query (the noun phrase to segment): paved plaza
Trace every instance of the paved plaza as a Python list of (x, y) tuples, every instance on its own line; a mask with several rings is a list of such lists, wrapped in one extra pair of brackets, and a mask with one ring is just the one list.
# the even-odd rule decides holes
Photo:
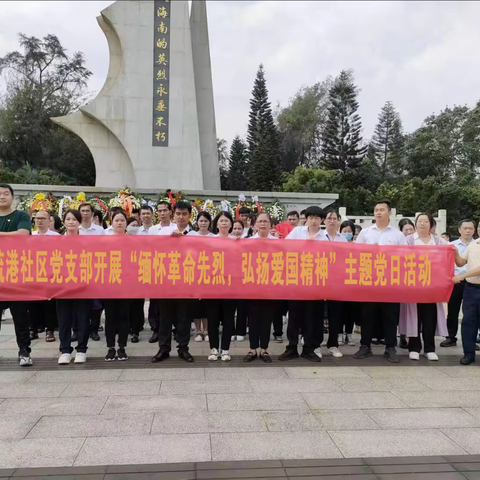
[[(242, 478), (246, 476), (198, 476), (196, 462), (274, 461), (272, 470), (253, 473), (251, 463), (244, 466), (254, 478), (296, 478), (326, 474), (307, 469), (288, 473), (288, 465), (278, 461), (314, 459), (319, 460), (350, 459), (347, 463), (310, 465), (314, 467), (363, 467), (362, 472), (352, 469), (352, 478), (408, 478), (394, 476), (406, 470), (382, 476), (361, 459), (371, 458), (436, 456), (429, 464), (438, 463), (437, 470), (417, 470), (432, 473), (430, 479), (473, 478), (474, 468), (480, 471), (480, 463), (469, 462), (469, 478), (458, 472), (449, 456), (480, 455), (480, 368), (476, 366), (463, 367), (458, 364), (462, 348), (438, 348), (441, 362), (410, 362), (401, 349), (401, 365), (390, 365), (381, 355), (383, 347), (374, 347), (375, 356), (365, 361), (352, 359), (356, 347), (340, 347), (346, 357), (337, 360), (325, 354), (322, 364), (313, 364), (303, 359), (282, 363), (275, 359), (286, 345), (271, 343), (274, 364), (267, 366), (259, 360), (246, 367), (241, 360), (248, 349), (248, 342), (236, 342), (231, 350), (233, 361), (228, 364), (206, 362), (208, 344), (191, 342), (191, 352), (196, 358), (195, 364), (189, 366), (174, 356), (162, 365), (148, 363), (158, 346), (148, 344), (149, 328), (142, 332), (140, 344), (128, 346), (129, 362), (108, 364), (102, 360), (106, 350), (103, 333), (101, 342), (90, 342), (89, 361), (84, 365), (57, 366), (58, 342), (46, 344), (43, 333), (33, 344), (34, 367), (21, 369), (14, 360), (17, 351), (11, 320), (3, 321), (0, 342), (0, 469), (0, 477), (15, 474), (10, 469), (44, 467), (106, 467), (100, 472), (92, 471), (92, 479), (115, 474), (105, 466), (138, 465), (138, 470), (123, 478), (139, 478), (140, 466), (155, 464), (149, 478)], [(175, 476), (160, 476), (158, 463), (175, 470)], [(184, 463), (183, 470), (166, 465)]]

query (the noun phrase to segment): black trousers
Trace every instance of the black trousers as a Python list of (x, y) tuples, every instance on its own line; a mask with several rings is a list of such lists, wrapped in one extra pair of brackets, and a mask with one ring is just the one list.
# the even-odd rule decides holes
[(132, 335), (139, 335), (141, 329), (142, 329), (144, 322), (144, 305), (145, 299), (133, 299), (131, 304), (130, 311), (130, 328)]
[(152, 331), (158, 333), (159, 329), (160, 319), (160, 299), (150, 299), (148, 314), (148, 320)]
[(248, 307), (249, 329), (249, 333), (250, 349), (254, 350), (258, 348), (265, 350), (267, 350), (269, 345), (272, 324), (276, 309), (278, 309), (277, 301), (273, 300), (249, 300)]
[(192, 302), (196, 302), (196, 300), (178, 299), (163, 299), (158, 301), (160, 310), (159, 335), (159, 345), (161, 351), (170, 352), (171, 350), (172, 327), (175, 327), (175, 334), (178, 344), (177, 348), (179, 352), (184, 351), (188, 351), (188, 345), (190, 338), (190, 328), (192, 320)]
[(283, 317), (288, 311), (288, 301), (279, 300), (274, 302), (273, 306), (274, 310), (273, 315), (274, 313), (273, 320), (273, 335), (276, 337), (283, 337)]
[(323, 330), (324, 300), (289, 300), (289, 320), (287, 330), (287, 336), (289, 343), (287, 349), (291, 349), (296, 350), (298, 343), (298, 336), (301, 328), (304, 339), (304, 351), (312, 351), (319, 347), (323, 341)]
[(91, 300), (83, 299), (57, 299), (56, 305), (59, 328), (60, 349), (61, 353), (66, 353), (71, 354), (73, 350), (71, 346), (71, 342), (72, 326), (75, 318), (77, 327), (78, 343), (76, 348), (77, 352), (86, 354), (90, 330)]
[(93, 333), (98, 334), (103, 308), (101, 309), (93, 309), (91, 310), (90, 319), (90, 333)]
[(237, 300), (237, 308), (236, 323), (233, 334), (246, 337), (247, 327), (247, 320), (248, 312), (247, 301), (243, 300)]
[(338, 336), (343, 330), (343, 310), (344, 302), (328, 300), (327, 302), (328, 310), (329, 334), (327, 344), (327, 348), (336, 347), (338, 348)]
[(452, 339), (457, 340), (457, 335), (459, 320), (459, 315), (463, 298), (464, 290), (466, 281), (462, 282), (454, 285), (448, 305), (447, 325), (449, 337), (448, 338)]
[(418, 318), (417, 337), (409, 337), (408, 347), (409, 353), (411, 351), (420, 353), (422, 349), (422, 343), (420, 337), (422, 335), (424, 344), (423, 347), (424, 353), (435, 352), (435, 335), (437, 323), (437, 307), (435, 303), (431, 304), (417, 304), (417, 314)]
[[(362, 319), (361, 340), (360, 344), (370, 348), (371, 344), (372, 338), (385, 338), (386, 348), (394, 348), (396, 345), (396, 334), (400, 307), (398, 303), (374, 303), (366, 302), (362, 304), (362, 311), (363, 315)], [(382, 331), (381, 335), (378, 330)]]
[[(29, 307), (28, 302), (21, 301), (17, 302), (10, 301), (12, 302), (0, 302), (0, 312), (8, 308), (11, 312), (14, 324), (17, 343), (20, 351), (31, 352), (30, 344), (31, 345), (29, 326), (29, 314), (28, 309)], [(0, 329), (1, 327), (1, 321), (0, 323)]]
[(344, 333), (350, 335), (353, 333), (354, 324), (357, 323), (359, 326), (361, 317), (360, 310), (360, 304), (357, 302), (343, 302), (343, 319)]
[(108, 299), (104, 301), (106, 318), (105, 321), (105, 333), (107, 344), (107, 348), (115, 348), (115, 343), (116, 337), (118, 334), (118, 348), (125, 348), (127, 344), (129, 330), (130, 314), (132, 299)]
[(225, 299), (213, 299), (209, 300), (201, 300), (207, 302), (206, 309), (207, 307), (208, 329), (210, 348), (219, 349), (220, 342), (219, 337), (219, 325), (222, 324), (221, 347), (222, 350), (229, 350), (231, 340), (234, 330), (234, 317), (237, 304), (237, 300)]
[(30, 330), (33, 332), (43, 331), (46, 327), (47, 332), (52, 332), (56, 329), (57, 325), (56, 300), (51, 300), (30, 302), (29, 312), (30, 326)]

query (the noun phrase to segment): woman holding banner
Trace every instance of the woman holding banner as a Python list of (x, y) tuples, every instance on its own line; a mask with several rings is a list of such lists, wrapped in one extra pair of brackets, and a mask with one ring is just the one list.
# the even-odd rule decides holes
[[(259, 357), (266, 363), (273, 363), (268, 351), (271, 329), (275, 310), (277, 307), (277, 300), (269, 300), (253, 299), (248, 301), (249, 336), (250, 346), (250, 350), (244, 359), (244, 362), (250, 362)], [(270, 215), (264, 211), (258, 214), (255, 222), (257, 233), (249, 238), (256, 239), (263, 239), (278, 240), (275, 236), (271, 235), (270, 231), (272, 223)], [(260, 348), (260, 352), (258, 356), (257, 351)]]
[[(113, 361), (117, 358), (120, 362), (128, 360), (128, 356), (125, 350), (127, 343), (129, 330), (130, 314), (132, 299), (115, 298), (105, 300), (105, 313), (106, 317), (105, 328), (105, 333), (108, 351), (105, 357), (105, 361)], [(127, 218), (126, 213), (122, 210), (118, 210), (113, 213), (111, 224), (113, 228), (113, 235), (118, 236), (122, 236), (127, 235)], [(118, 333), (118, 351), (115, 350), (115, 341)]]
[[(422, 344), (420, 337), (422, 331), (424, 356), (431, 361), (438, 361), (438, 357), (435, 351), (435, 335), (444, 336), (448, 335), (445, 312), (443, 307), (443, 303), (421, 303), (417, 304), (405, 303), (400, 305), (400, 316), (399, 329), (400, 333), (409, 337), (408, 347), (409, 353), (409, 359), (419, 361)], [(448, 243), (439, 237), (430, 233), (434, 220), (431, 214), (426, 213), (422, 213), (417, 216), (415, 223), (416, 233), (407, 237), (406, 240), (409, 245), (432, 246), (446, 245)]]
[[(73, 349), (71, 345), (72, 329), (75, 320), (78, 331), (77, 335), (78, 343), (76, 348), (77, 352), (74, 363), (85, 363), (87, 358), (86, 354), (90, 330), (90, 316), (92, 304), (91, 300), (85, 299), (56, 299), (56, 306), (59, 329), (60, 351), (62, 353), (58, 360), (58, 364), (62, 365), (71, 363)], [(64, 219), (64, 223), (66, 230), (65, 236), (78, 236), (82, 218), (81, 214), (78, 210), (70, 209), (65, 212)]]

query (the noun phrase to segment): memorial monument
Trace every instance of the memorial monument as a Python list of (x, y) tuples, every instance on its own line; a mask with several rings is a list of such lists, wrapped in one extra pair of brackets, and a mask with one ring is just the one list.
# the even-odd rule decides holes
[(110, 62), (106, 82), (96, 98), (73, 114), (52, 120), (75, 133), (86, 143), (94, 158), (96, 169), (96, 186), (116, 189), (127, 185), (133, 188), (154, 189), (221, 190), (217, 154), (215, 117), (206, 7), (205, 0), (192, 1), (190, 13), (187, 0), (120, 0), (103, 10), (97, 20), (108, 40)]

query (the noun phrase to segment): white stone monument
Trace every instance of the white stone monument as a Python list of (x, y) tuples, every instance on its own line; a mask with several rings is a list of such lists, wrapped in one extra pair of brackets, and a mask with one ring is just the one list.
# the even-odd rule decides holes
[(96, 167), (96, 186), (116, 189), (127, 185), (133, 188), (151, 189), (220, 190), (213, 94), (206, 8), (206, 0), (194, 0), (190, 11), (187, 0), (119, 0), (104, 10), (97, 19), (108, 40), (110, 61), (106, 82), (96, 98), (73, 114), (52, 120), (80, 136), (92, 153)]

